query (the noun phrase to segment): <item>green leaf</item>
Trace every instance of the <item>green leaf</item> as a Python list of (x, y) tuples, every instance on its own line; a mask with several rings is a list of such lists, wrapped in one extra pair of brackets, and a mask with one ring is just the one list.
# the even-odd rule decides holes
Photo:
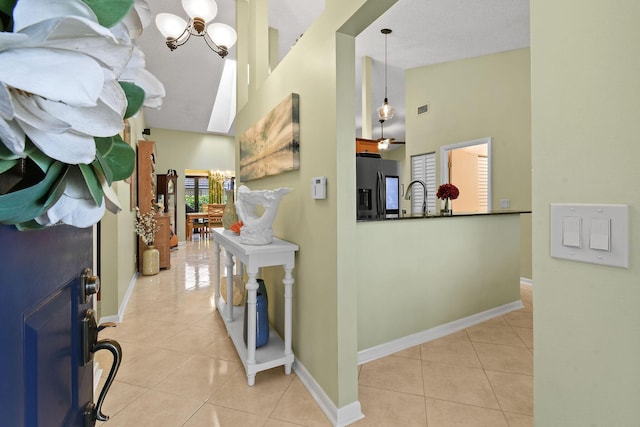
[(16, 224), (16, 228), (20, 231), (24, 231), (35, 230), (41, 229), (45, 227), (34, 220), (29, 221), (18, 224)]
[(17, 155), (8, 149), (4, 144), (0, 143), (0, 159), (5, 160), (13, 160), (21, 158), (19, 157), (21, 156)]
[(8, 16), (12, 16), (13, 10), (17, 2), (17, 0), (0, 0), (0, 11)]
[(114, 137), (94, 137), (95, 142), (97, 151), (104, 156), (108, 154), (111, 149), (113, 145), (113, 143)]
[(46, 172), (55, 160), (49, 157), (40, 150), (32, 143), (28, 141), (25, 151), (28, 157), (34, 161), (43, 172)]
[(45, 200), (44, 205), (47, 206), (47, 209), (57, 202), (62, 195), (65, 189), (65, 185), (66, 183), (65, 178), (68, 172), (69, 167), (65, 167), (63, 172), (60, 176), (56, 183), (52, 186), (47, 199)]
[(0, 223), (14, 224), (18, 224), (30, 221), (37, 217), (47, 210), (57, 199), (62, 192), (60, 182), (68, 168), (62, 162), (55, 162), (51, 166), (42, 180), (34, 185), (15, 192), (0, 195)]
[(83, 0), (93, 11), (96, 15), (99, 23), (105, 27), (110, 28), (124, 18), (132, 7), (134, 3), (134, 0)]
[(96, 159), (91, 164), (93, 168), (99, 170), (105, 177), (109, 185), (111, 185), (113, 181), (113, 175), (104, 158), (98, 151), (96, 154)]
[(125, 143), (119, 135), (115, 135), (112, 139), (111, 149), (105, 154), (103, 154), (103, 169), (109, 169), (111, 172), (113, 181), (123, 180), (129, 177), (133, 172), (135, 161), (135, 152), (132, 147)]
[(124, 117), (126, 119), (132, 116), (137, 113), (142, 106), (145, 97), (145, 93), (143, 89), (132, 83), (119, 81), (120, 85), (125, 93), (127, 100), (127, 108)]
[(0, 174), (5, 172), (13, 167), (19, 161), (15, 160), (17, 159), (9, 160), (0, 159)]
[(101, 205), (104, 195), (102, 190), (101, 185), (93, 169), (90, 165), (84, 164), (79, 164), (78, 166), (80, 169), (93, 199), (97, 206)]

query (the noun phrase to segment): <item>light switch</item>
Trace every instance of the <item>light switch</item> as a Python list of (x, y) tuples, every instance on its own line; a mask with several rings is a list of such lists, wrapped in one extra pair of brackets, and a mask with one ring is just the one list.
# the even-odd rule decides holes
[(590, 240), (589, 247), (592, 249), (606, 251), (610, 251), (610, 238), (611, 222), (610, 218), (591, 218), (590, 236)]
[(562, 220), (562, 242), (563, 246), (581, 248), (581, 217), (571, 216), (565, 216)]
[(625, 268), (629, 268), (629, 206), (622, 204), (578, 204), (551, 203), (550, 209), (550, 253), (551, 257), (581, 262)]

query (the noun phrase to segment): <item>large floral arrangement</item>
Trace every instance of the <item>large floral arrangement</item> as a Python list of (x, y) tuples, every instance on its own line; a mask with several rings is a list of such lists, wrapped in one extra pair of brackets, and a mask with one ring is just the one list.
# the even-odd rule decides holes
[(448, 183), (439, 186), (438, 191), (437, 189), (436, 197), (443, 200), (448, 199), (454, 200), (458, 198), (459, 194), (459, 189), (455, 185)]
[(0, 223), (13, 224), (20, 229), (39, 228), (59, 223), (85, 227), (98, 223), (107, 208), (115, 213), (119, 208), (118, 198), (110, 187), (113, 182), (128, 178), (133, 170), (136, 152), (118, 135), (123, 127), (123, 120), (136, 114), (142, 105), (158, 108), (164, 95), (164, 85), (145, 69), (144, 55), (134, 42), (151, 20), (151, 13), (146, 0), (68, 0), (62, 1), (40, 0), (0, 0)]
[(159, 229), (159, 225), (155, 217), (158, 211), (157, 207), (146, 213), (141, 213), (139, 208), (136, 206), (136, 216), (135, 231), (138, 236), (140, 236), (144, 243), (148, 246), (153, 244), (155, 239), (155, 235)]

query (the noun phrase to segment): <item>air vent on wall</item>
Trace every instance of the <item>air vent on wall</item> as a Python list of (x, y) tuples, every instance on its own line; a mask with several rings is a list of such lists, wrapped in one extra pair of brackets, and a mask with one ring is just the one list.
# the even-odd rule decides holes
[(418, 115), (422, 114), (427, 113), (429, 109), (428, 104), (424, 104), (426, 105), (419, 106), (417, 109), (417, 113)]

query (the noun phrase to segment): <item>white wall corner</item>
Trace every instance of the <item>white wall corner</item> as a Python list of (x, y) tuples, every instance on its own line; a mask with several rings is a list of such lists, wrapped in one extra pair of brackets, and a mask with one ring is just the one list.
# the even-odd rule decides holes
[(319, 406), (333, 426), (338, 427), (347, 426), (365, 417), (361, 410), (360, 402), (356, 401), (342, 407), (338, 408), (328, 396), (305, 367), (296, 359), (293, 365), (293, 369), (300, 380)]
[(130, 298), (135, 287), (139, 273), (135, 272), (130, 281), (129, 285), (121, 303), (118, 310), (118, 314), (113, 316), (104, 316), (99, 319), (98, 324), (110, 322), (121, 323), (123, 320), (125, 311), (128, 304)]

